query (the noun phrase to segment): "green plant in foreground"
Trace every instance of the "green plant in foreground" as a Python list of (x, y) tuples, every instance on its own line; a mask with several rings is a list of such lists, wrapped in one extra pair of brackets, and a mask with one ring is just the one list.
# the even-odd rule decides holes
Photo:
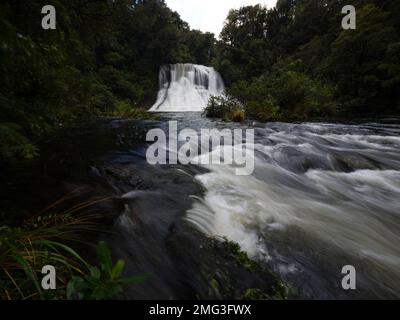
[[(78, 204), (61, 213), (55, 214), (44, 214), (34, 215), (22, 223), (21, 227), (0, 226), (0, 299), (4, 300), (23, 299), (48, 299), (83, 298), (103, 299), (117, 298), (121, 291), (121, 285), (144, 277), (142, 276), (128, 278), (122, 277), (124, 263), (121, 259), (113, 267), (109, 250), (105, 243), (100, 243), (98, 250), (100, 268), (91, 266), (73, 249), (65, 243), (76, 242), (81, 242), (79, 234), (93, 231), (100, 232), (101, 228), (96, 221), (101, 216), (81, 211), (96, 203), (107, 199), (102, 198)], [(41, 284), (42, 275), (41, 271), (44, 265), (50, 265), (55, 266), (57, 290), (43, 290)], [(45, 210), (53, 209), (58, 204), (64, 201), (65, 197), (50, 206)]]
[[(74, 273), (82, 273), (82, 267), (86, 266), (86, 262), (71, 248), (57, 241), (51, 240), (51, 237), (57, 229), (46, 228), (40, 227), (35, 230), (27, 230), (20, 228), (11, 228), (3, 225), (0, 229), (0, 297), (3, 299), (43, 299), (50, 298), (48, 292), (43, 292), (38, 275), (44, 265), (54, 265), (57, 269), (57, 279), (61, 288), (66, 282), (66, 278)], [(51, 298), (62, 298), (62, 290), (53, 291)]]
[(100, 242), (97, 249), (97, 252), (99, 267), (95, 266), (91, 266), (89, 269), (89, 274), (82, 277), (73, 277), (67, 286), (67, 299), (92, 300), (96, 300), (115, 299), (119, 298), (122, 292), (122, 285), (134, 282), (140, 281), (146, 278), (146, 275), (140, 275), (125, 277), (123, 275), (125, 264), (123, 260), (119, 260), (113, 265), (110, 251), (105, 242)]

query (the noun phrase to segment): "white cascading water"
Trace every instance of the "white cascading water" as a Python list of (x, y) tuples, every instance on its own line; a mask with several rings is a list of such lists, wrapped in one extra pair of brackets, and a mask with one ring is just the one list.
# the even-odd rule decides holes
[(157, 101), (149, 111), (156, 112), (200, 112), (204, 110), (207, 105), (208, 101), (211, 96), (219, 96), (223, 95), (225, 89), (223, 81), (221, 76), (214, 68), (200, 65), (190, 64), (175, 64), (161, 67), (159, 75), (159, 89)]
[[(185, 219), (202, 232), (211, 236), (221, 236), (238, 243), (252, 258), (271, 262), (281, 274), (294, 279), (304, 272), (306, 263), (296, 254), (306, 249), (317, 253), (338, 270), (345, 264), (364, 267), (363, 275), (376, 294), (391, 294), (395, 297), (400, 296), (400, 235), (398, 231), (400, 226), (399, 212), (400, 204), (400, 160), (398, 151), (400, 147), (400, 126), (369, 125), (309, 124), (259, 123), (255, 130), (254, 154), (255, 170), (251, 176), (236, 176), (234, 166), (217, 164), (203, 166), (209, 171), (197, 175), (194, 179), (203, 186), (205, 193), (203, 198), (194, 197), (195, 201), (192, 208), (188, 210)], [(294, 250), (297, 259), (287, 259), (280, 253)], [(212, 152), (211, 157), (217, 161), (220, 156), (220, 152)], [(325, 273), (321, 272), (320, 278), (325, 280)], [(309, 238), (307, 244), (300, 239)], [(357, 285), (362, 284), (359, 278)]]

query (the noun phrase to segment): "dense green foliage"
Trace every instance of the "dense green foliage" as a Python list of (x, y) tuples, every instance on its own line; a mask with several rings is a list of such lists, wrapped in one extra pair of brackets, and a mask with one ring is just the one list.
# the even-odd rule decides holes
[(28, 158), (32, 158), (37, 154), (37, 150), (25, 136), (21, 133), (22, 129), (18, 125), (14, 123), (0, 123), (0, 156), (7, 159), (18, 157)]
[[(156, 96), (158, 70), (161, 64), (187, 62), (209, 64), (214, 53), (215, 39), (213, 35), (190, 30), (189, 26), (181, 20), (178, 14), (170, 10), (162, 0), (117, 0), (113, 1), (99, 0), (72, 0), (68, 1), (56, 0), (50, 2), (42, 0), (24, 1), (23, 0), (3, 1), (0, 5), (0, 130), (8, 135), (0, 141), (0, 158), (12, 156), (31, 156), (37, 151), (23, 136), (34, 142), (41, 135), (69, 120), (84, 117), (104, 115), (112, 115), (143, 116), (143, 112), (135, 112), (136, 108), (149, 106)], [(52, 4), (56, 8), (57, 18), (56, 30), (42, 30), (41, 23), (43, 16), (40, 9), (47, 4)], [(21, 129), (15, 130), (15, 123)], [(16, 147), (17, 140), (22, 142)]]
[[(228, 93), (243, 103), (247, 116), (263, 120), (274, 119), (305, 119), (317, 116), (329, 116), (335, 114), (350, 116), (364, 114), (398, 114), (400, 110), (400, 32), (400, 5), (398, 1), (379, 1), (371, 0), (361, 1), (325, 0), (278, 0), (276, 7), (269, 10), (260, 5), (244, 7), (229, 12), (218, 46), (218, 52), (213, 62), (214, 66), (221, 72), (228, 87)], [(341, 23), (343, 16), (342, 7), (351, 3), (356, 7), (357, 17), (357, 30), (342, 30)]]
[(330, 115), (334, 113), (336, 106), (333, 97), (333, 88), (314, 79), (305, 73), (301, 61), (286, 61), (283, 65), (276, 64), (270, 74), (261, 76), (250, 81), (241, 80), (233, 84), (229, 90), (237, 98), (245, 103), (246, 114), (250, 117), (262, 120), (275, 120), (284, 117), (291, 119), (303, 119), (315, 116), (326, 115)]
[(216, 118), (222, 118), (226, 120), (232, 120), (238, 122), (245, 120), (244, 109), (243, 111), (243, 106), (238, 100), (228, 95), (224, 97), (222, 96), (211, 96), (209, 100), (208, 104), (204, 112), (207, 117)]
[[(343, 0), (279, 0), (275, 8), (267, 9), (260, 5), (244, 7), (230, 11), (218, 43), (213, 34), (193, 30), (174, 12), (169, 9), (163, 0), (92, 0), (50, 1), (57, 8), (57, 30), (45, 30), (41, 28), (41, 7), (49, 2), (42, 0), (27, 1), (10, 0), (0, 3), (0, 130), (2, 134), (0, 141), (0, 159), (16, 157), (32, 157), (38, 152), (34, 145), (38, 137), (68, 120), (83, 117), (108, 115), (115, 116), (144, 117), (144, 110), (155, 100), (157, 89), (157, 74), (160, 66), (169, 63), (188, 62), (215, 66), (226, 82), (228, 94), (240, 102), (247, 117), (264, 120), (287, 119), (303, 119), (318, 116), (398, 113), (400, 108), (400, 6), (398, 1), (364, 0), (351, 1), (357, 10), (357, 30), (345, 30), (341, 29), (342, 7), (350, 3)], [(235, 117), (240, 121), (243, 117), (237, 111)], [(235, 113), (228, 110), (225, 114), (229, 117)]]

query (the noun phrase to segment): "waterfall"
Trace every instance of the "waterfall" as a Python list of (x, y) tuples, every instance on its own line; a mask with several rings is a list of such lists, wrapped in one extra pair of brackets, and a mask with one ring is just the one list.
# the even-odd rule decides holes
[(203, 111), (206, 106), (211, 95), (218, 96), (222, 95), (225, 89), (223, 81), (219, 73), (214, 70), (214, 68), (200, 65), (190, 64), (175, 64), (171, 65), (162, 66), (159, 73), (159, 89), (157, 101), (149, 111), (156, 112), (176, 112), (199, 111)]

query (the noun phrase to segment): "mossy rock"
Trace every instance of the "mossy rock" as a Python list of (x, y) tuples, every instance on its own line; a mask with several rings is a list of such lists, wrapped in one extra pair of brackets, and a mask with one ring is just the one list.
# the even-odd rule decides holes
[(194, 230), (184, 230), (186, 231), (173, 232), (167, 242), (167, 246), (179, 272), (182, 278), (182, 283), (186, 283), (186, 287), (187, 298), (198, 299), (226, 299), (243, 300), (287, 299), (290, 292), (289, 287), (285, 285), (278, 275), (274, 273), (265, 266), (249, 258), (246, 253), (241, 250), (238, 244), (222, 239), (210, 238)]

